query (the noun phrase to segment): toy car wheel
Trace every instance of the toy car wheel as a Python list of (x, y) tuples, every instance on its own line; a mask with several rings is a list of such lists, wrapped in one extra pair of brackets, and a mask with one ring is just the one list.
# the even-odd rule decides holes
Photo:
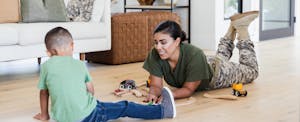
[(132, 89), (132, 86), (130, 85), (129, 84), (128, 89)]
[(239, 91), (236, 91), (235, 94), (235, 96), (240, 96), (241, 95)]
[(124, 89), (124, 85), (120, 85), (119, 88)]
[(246, 90), (244, 96), (247, 96), (247, 92)]
[(235, 95), (235, 90), (232, 90), (232, 95)]

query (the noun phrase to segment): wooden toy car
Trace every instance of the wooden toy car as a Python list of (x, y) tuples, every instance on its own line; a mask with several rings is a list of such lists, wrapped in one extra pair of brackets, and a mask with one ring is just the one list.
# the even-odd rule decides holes
[(232, 86), (232, 90), (233, 88), (232, 94), (236, 96), (247, 96), (247, 91), (245, 90), (243, 90), (243, 84), (241, 83), (233, 83)]

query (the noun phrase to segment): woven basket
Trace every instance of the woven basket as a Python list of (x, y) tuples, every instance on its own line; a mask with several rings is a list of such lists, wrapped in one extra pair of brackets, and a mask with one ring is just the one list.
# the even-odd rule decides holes
[(153, 4), (155, 0), (138, 0), (139, 4), (142, 5), (152, 5)]

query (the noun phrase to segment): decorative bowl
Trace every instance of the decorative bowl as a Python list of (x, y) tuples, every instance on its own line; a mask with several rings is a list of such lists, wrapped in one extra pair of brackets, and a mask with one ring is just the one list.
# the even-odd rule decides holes
[(153, 4), (155, 0), (138, 0), (139, 4), (142, 5), (153, 5)]

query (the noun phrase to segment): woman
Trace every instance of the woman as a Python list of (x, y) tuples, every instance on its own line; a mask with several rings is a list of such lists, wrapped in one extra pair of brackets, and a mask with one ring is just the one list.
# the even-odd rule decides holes
[[(151, 81), (149, 94), (145, 101), (146, 102), (152, 101), (157, 102), (160, 98), (161, 90), (163, 86), (163, 79), (171, 86), (178, 88), (172, 91), (175, 99), (189, 97), (196, 91), (228, 87), (233, 83), (239, 82), (244, 83), (249, 83), (258, 77), (258, 68), (256, 56), (253, 43), (249, 38), (248, 29), (249, 24), (258, 16), (258, 11), (252, 11), (250, 12), (246, 12), (242, 14), (238, 14), (231, 17), (231, 23), (227, 33), (220, 41), (216, 55), (212, 57), (206, 57), (202, 50), (190, 44), (182, 43), (182, 41), (186, 39), (185, 34), (177, 23), (172, 21), (166, 21), (160, 24), (154, 31), (154, 47), (145, 61), (143, 68), (147, 70), (150, 74), (150, 79)], [(228, 61), (231, 58), (234, 47), (234, 41), (236, 37), (238, 33), (238, 43), (236, 45), (240, 52), (239, 57), (239, 64)]]

